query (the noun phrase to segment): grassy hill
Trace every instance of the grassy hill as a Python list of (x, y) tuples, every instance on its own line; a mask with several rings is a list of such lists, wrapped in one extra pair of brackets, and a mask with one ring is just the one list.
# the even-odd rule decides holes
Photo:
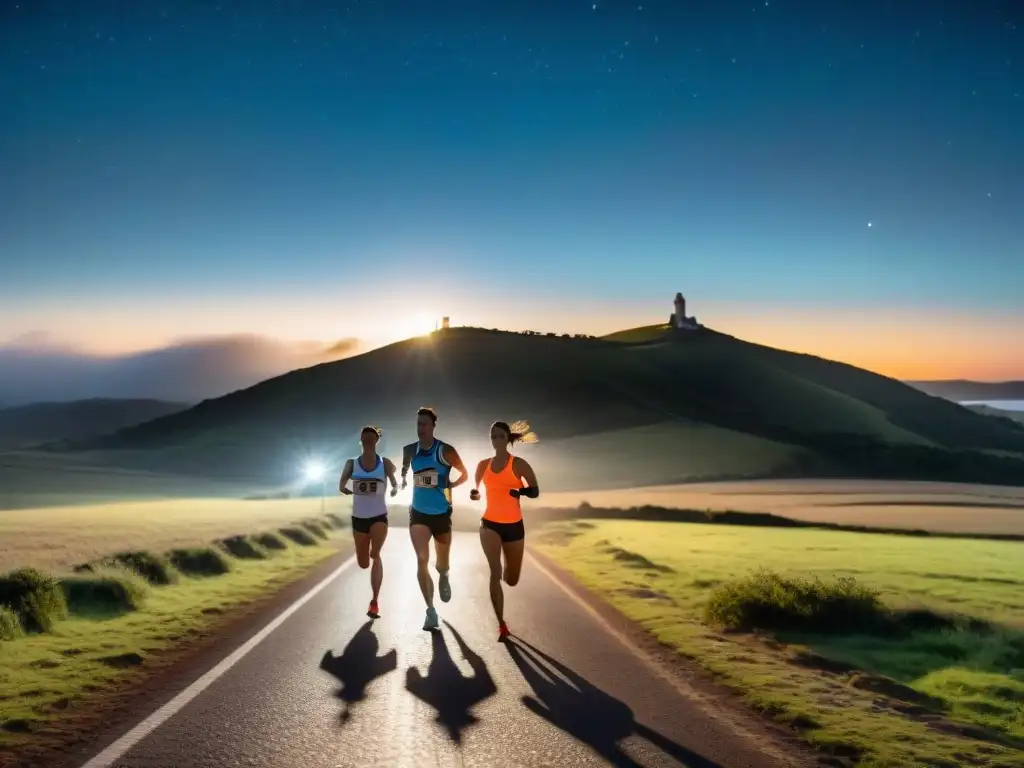
[(972, 404), (967, 406), (971, 411), (994, 418), (1006, 419), (1024, 424), (1024, 411), (1003, 409), (985, 405)]
[(189, 404), (148, 399), (86, 399), (67, 402), (41, 402), (22, 406), (0, 409), (0, 448), (22, 447), (55, 440), (81, 438), (104, 435), (126, 427), (185, 410)]
[(907, 381), (910, 385), (931, 395), (941, 397), (959, 402), (974, 401), (1024, 400), (1024, 381), (992, 382), (979, 382), (964, 380), (938, 380), (934, 381)]
[(574, 339), (459, 328), (387, 346), (346, 360), (302, 369), (103, 438), (62, 445), (63, 449), (103, 451), (114, 461), (154, 469), (293, 482), (303, 457), (321, 456), (335, 468), (356, 450), (359, 427), (368, 421), (385, 427), (384, 452), (398, 459), (401, 444), (414, 440), (414, 412), (422, 404), (439, 409), (438, 435), (458, 445), (467, 461), (488, 455), (487, 426), (495, 419), (529, 418), (543, 443), (523, 448), (544, 465), (547, 488), (606, 487), (740, 477), (845, 475), (1014, 483), (1024, 483), (1024, 427), (984, 416), (891, 379), (843, 364), (755, 345), (708, 330), (676, 335), (654, 326), (601, 339)]

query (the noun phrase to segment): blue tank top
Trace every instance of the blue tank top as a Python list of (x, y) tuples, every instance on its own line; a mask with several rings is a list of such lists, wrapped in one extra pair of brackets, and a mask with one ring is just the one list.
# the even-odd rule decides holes
[(436, 439), (429, 449), (421, 450), (418, 441), (407, 447), (414, 452), (410, 465), (413, 472), (413, 486), (412, 509), (426, 515), (445, 514), (451, 510), (451, 492), (449, 486), (451, 467), (444, 460), (443, 455), (444, 443)]

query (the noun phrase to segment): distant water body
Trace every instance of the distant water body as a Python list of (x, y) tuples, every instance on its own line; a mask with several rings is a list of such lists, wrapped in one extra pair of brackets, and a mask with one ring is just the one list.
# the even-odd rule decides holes
[(961, 401), (960, 405), (983, 405), (1003, 410), (1024, 411), (1024, 400), (997, 400), (995, 401)]

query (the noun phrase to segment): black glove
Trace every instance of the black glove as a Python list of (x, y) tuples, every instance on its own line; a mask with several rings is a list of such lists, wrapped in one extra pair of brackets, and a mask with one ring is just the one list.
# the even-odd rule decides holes
[(527, 486), (520, 489), (511, 489), (509, 494), (516, 498), (523, 496), (530, 498), (537, 498), (539, 494), (539, 488), (531, 486)]
[(520, 490), (516, 489), (512, 488), (514, 489), (510, 489), (509, 494), (511, 496), (514, 498), (520, 498), (521, 494)]
[(473, 501), (479, 501), (481, 497), (480, 493), (478, 489), (472, 489), (470, 492), (470, 499)]

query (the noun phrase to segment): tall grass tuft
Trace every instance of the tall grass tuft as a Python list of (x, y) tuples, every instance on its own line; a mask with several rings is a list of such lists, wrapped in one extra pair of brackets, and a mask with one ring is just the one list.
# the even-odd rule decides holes
[(254, 536), (256, 542), (265, 549), (269, 551), (278, 551), (287, 549), (287, 542), (280, 536), (274, 533), (266, 532)]
[(839, 633), (876, 627), (888, 620), (889, 614), (876, 592), (850, 578), (841, 578), (826, 582), (816, 578), (785, 577), (764, 568), (742, 578), (728, 581), (715, 588), (705, 609), (705, 620), (733, 631), (769, 630), (774, 631), (796, 631), (820, 633)]
[(13, 640), (23, 635), (24, 633), (19, 616), (14, 610), (9, 607), (4, 605), (0, 605), (0, 640)]
[(134, 571), (144, 578), (148, 583), (157, 586), (163, 586), (177, 583), (181, 576), (165, 556), (145, 550), (121, 552), (104, 558), (100, 561), (87, 563), (76, 567), (75, 572), (91, 572), (108, 567), (123, 567)]
[(51, 632), (56, 622), (67, 617), (68, 611), (65, 597), (58, 580), (52, 576), (32, 568), (23, 568), (0, 576), (0, 605), (5, 606), (16, 614), (23, 629), (29, 632)]
[(76, 615), (98, 618), (115, 616), (141, 608), (151, 588), (149, 582), (135, 570), (122, 565), (108, 565), (63, 578), (61, 584), (70, 612)]
[(199, 577), (206, 577), (222, 575), (231, 572), (232, 566), (227, 555), (217, 549), (209, 547), (198, 547), (172, 550), (169, 554), (171, 564), (185, 575)]
[(302, 546), (315, 546), (317, 542), (312, 533), (303, 527), (286, 527), (279, 530), (280, 534), (284, 537), (296, 544)]
[(229, 554), (237, 559), (258, 560), (268, 559), (269, 555), (268, 550), (253, 538), (246, 535), (237, 535), (220, 540), (217, 544), (221, 547)]

